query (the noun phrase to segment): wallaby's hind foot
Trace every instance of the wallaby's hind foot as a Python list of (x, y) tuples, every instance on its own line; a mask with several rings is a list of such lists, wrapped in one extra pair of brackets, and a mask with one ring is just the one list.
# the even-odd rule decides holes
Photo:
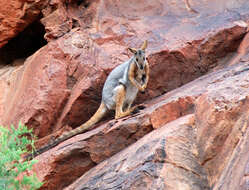
[(115, 115), (115, 119), (119, 119), (127, 116), (133, 113), (134, 113), (134, 112), (137, 108), (137, 106), (135, 106), (129, 109), (124, 112), (123, 112), (116, 114)]

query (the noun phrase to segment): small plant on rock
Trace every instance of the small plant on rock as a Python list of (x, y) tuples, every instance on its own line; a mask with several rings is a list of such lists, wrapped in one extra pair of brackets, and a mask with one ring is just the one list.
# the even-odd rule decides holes
[(36, 160), (26, 161), (22, 161), (21, 154), (28, 153), (27, 146), (31, 145), (33, 152), (34, 146), (34, 140), (29, 140), (26, 135), (32, 135), (32, 130), (30, 130), (25, 126), (20, 123), (16, 130), (12, 125), (10, 130), (0, 125), (0, 190), (14, 190), (31, 189), (29, 190), (37, 189), (41, 187), (42, 183), (38, 181), (35, 174), (29, 176), (25, 174), (25, 170), (26, 171), (30, 170), (33, 164), (37, 162)]

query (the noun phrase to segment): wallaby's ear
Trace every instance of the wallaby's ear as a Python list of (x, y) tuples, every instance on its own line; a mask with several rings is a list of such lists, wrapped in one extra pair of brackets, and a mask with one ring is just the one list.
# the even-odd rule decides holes
[(134, 54), (138, 51), (134, 48), (128, 48), (128, 50), (132, 52)]
[(148, 44), (147, 40), (145, 40), (141, 48), (141, 50), (145, 50), (147, 48), (147, 44)]

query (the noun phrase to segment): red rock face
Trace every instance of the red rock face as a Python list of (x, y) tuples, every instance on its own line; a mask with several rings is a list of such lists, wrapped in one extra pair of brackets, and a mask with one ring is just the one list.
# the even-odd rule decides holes
[[(151, 3), (145, 4), (138, 2), (131, 6), (124, 5), (121, 3), (105, 1), (106, 2), (91, 2), (87, 11), (82, 15), (86, 16), (90, 13), (94, 15), (91, 23), (88, 28), (79, 30), (75, 29), (59, 39), (44, 47), (30, 58), (29, 58), (26, 71), (22, 77), (25, 78), (35, 75), (39, 76), (40, 80), (29, 80), (28, 84), (21, 84), (14, 101), (15, 103), (6, 105), (8, 110), (2, 120), (5, 125), (13, 124), (15, 125), (20, 121), (34, 128), (38, 128), (36, 133), (40, 138), (67, 125), (74, 127), (78, 126), (87, 120), (95, 111), (99, 105), (102, 86), (109, 72), (117, 65), (128, 59), (127, 46), (139, 47), (144, 39), (149, 39), (148, 57), (151, 69), (150, 80), (147, 91), (145, 95), (139, 95), (137, 102), (139, 103), (160, 95), (168, 91), (178, 87), (194, 79), (206, 72), (217, 64), (217, 60), (228, 52), (233, 51), (237, 46), (246, 29), (235, 25), (230, 18), (236, 19), (236, 15), (232, 14), (227, 15), (224, 13), (218, 16), (214, 15), (211, 20), (217, 20), (223, 25), (218, 25), (214, 22), (210, 21), (210, 25), (199, 25), (203, 22), (207, 22), (209, 18), (202, 16), (200, 21), (189, 15), (187, 24), (182, 15), (174, 13), (178, 20), (174, 20), (176, 24), (170, 26), (164, 23), (166, 18), (173, 22), (172, 18), (158, 16), (158, 3), (152, 4)], [(65, 7), (58, 2), (54, 2), (56, 5), (50, 4), (43, 10), (44, 16), (63, 11)], [(191, 38), (186, 38), (186, 34), (193, 32), (187, 30), (195, 26), (195, 31), (202, 30), (197, 33), (193, 33)], [(33, 72), (34, 65), (41, 65), (43, 71), (37, 68), (37, 72), (44, 72), (40, 75)], [(126, 9), (131, 10), (136, 9), (134, 15), (128, 16), (123, 13)], [(47, 77), (45, 73), (52, 72), (58, 68), (57, 74)], [(105, 30), (105, 26), (109, 28), (116, 29), (115, 33), (109, 33)], [(109, 5), (120, 7), (120, 11), (116, 12), (112, 9), (110, 9)], [(36, 95), (24, 88), (25, 85), (31, 86)], [(186, 26), (186, 32), (176, 35), (176, 32), (182, 32), (184, 28), (179, 28), (179, 26)], [(30, 103), (18, 100), (20, 96), (26, 99), (30, 99)], [(153, 27), (148, 28), (149, 23), (149, 19), (153, 19)], [(97, 18), (100, 27), (97, 32), (95, 22)], [(162, 40), (155, 40), (155, 36), (163, 36)], [(167, 12), (169, 8), (164, 5), (161, 9)], [(115, 23), (113, 26), (108, 25), (108, 19)], [(56, 21), (56, 17), (50, 16), (55, 19), (48, 23), (52, 24)], [(46, 35), (50, 34), (45, 23)], [(122, 22), (118, 13), (124, 15)], [(54, 90), (57, 85), (60, 92), (58, 93)], [(214, 30), (213, 35), (210, 35), (209, 30)], [(58, 7), (53, 12), (52, 6)], [(37, 103), (32, 100), (35, 95)], [(145, 15), (140, 11), (147, 10)], [(20, 105), (17, 109), (16, 102)], [(24, 108), (33, 109), (28, 111)], [(56, 34), (57, 29), (52, 33)], [(71, 8), (75, 4), (70, 4)], [(60, 30), (65, 33), (68, 31)], [(146, 31), (143, 27), (147, 27)], [(131, 30), (136, 32), (128, 32)]]
[[(248, 125), (248, 88), (243, 88), (248, 85), (248, 65), (243, 62), (231, 68), (217, 71), (192, 82), (170, 93), (160, 97), (147, 104), (147, 108), (140, 112), (139, 118), (143, 117), (148, 119), (151, 123), (152, 127), (157, 126), (158, 122), (153, 123), (153, 118), (159, 109), (161, 114), (169, 112), (168, 106), (172, 106), (172, 101), (180, 107), (183, 100), (188, 100), (187, 94), (195, 99), (192, 108), (192, 115), (190, 109), (186, 117), (178, 116), (176, 120), (169, 122), (167, 117), (162, 117), (159, 113), (160, 123), (166, 123), (156, 130), (147, 135), (128, 148), (99, 164), (85, 174), (66, 189), (81, 189), (88, 188), (93, 189), (97, 187), (103, 189), (107, 188), (134, 189), (154, 189), (158, 188), (167, 189), (179, 189), (183, 187), (187, 189), (209, 189), (210, 187), (228, 189), (232, 187), (239, 189), (246, 189), (246, 177), (248, 158), (246, 144), (248, 142), (246, 138)], [(88, 141), (88, 135), (94, 135), (95, 131), (101, 130), (105, 132), (100, 141), (107, 145), (109, 150), (113, 149), (115, 142), (110, 147), (106, 139), (112, 128), (106, 133), (101, 127), (91, 132), (86, 133), (75, 138), (76, 142)], [(178, 109), (172, 109), (170, 113), (177, 116)], [(43, 160), (49, 153), (39, 156), (38, 160)], [(232, 181), (234, 180), (232, 176), (236, 177), (236, 188)], [(166, 152), (164, 157), (160, 157), (160, 152)], [(126, 127), (125, 123), (134, 117), (125, 120), (123, 128)], [(102, 145), (100, 156), (104, 149)], [(164, 167), (157, 166), (163, 163)], [(166, 146), (161, 146), (164, 141)], [(161, 143), (157, 143), (159, 137)], [(55, 150), (50, 150), (53, 152), (59, 152)], [(198, 162), (199, 166), (193, 164)], [(166, 137), (168, 134), (173, 136)], [(70, 146), (71, 142), (66, 143)], [(144, 151), (136, 151), (140, 149)], [(237, 162), (241, 161), (241, 165)], [(238, 171), (234, 168), (238, 167)]]
[(18, 33), (22, 31), (30, 24), (39, 17), (40, 14), (42, 9), (49, 2), (45, 0), (37, 1), (31, 0), (27, 1), (3, 0), (0, 3), (0, 22), (1, 20), (0, 27), (0, 48), (4, 46), (11, 38), (15, 37)]
[[(205, 172), (195, 157), (197, 149), (196, 145), (194, 142), (195, 136), (192, 120), (192, 115), (187, 116), (166, 125), (159, 129), (152, 132), (125, 150), (100, 164), (92, 169), (66, 189), (68, 190), (79, 189), (93, 189), (97, 187), (100, 189), (104, 189), (108, 188), (113, 189), (178, 189), (182, 188), (187, 189), (209, 189), (208, 186)], [(101, 177), (94, 178), (96, 174)]]
[[(6, 2), (0, 9), (0, 21), (2, 15), (7, 15), (6, 8), (10, 9), (8, 16), (3, 16), (4, 22), (1, 21), (0, 46), (4, 45), (38, 17), (45, 28), (45, 38), (49, 43), (25, 60), (24, 64), (11, 64), (0, 69), (0, 124), (7, 126), (21, 122), (32, 128), (39, 139), (35, 144), (38, 148), (67, 131), (78, 126), (89, 119), (98, 107), (101, 100), (101, 91), (106, 78), (112, 69), (130, 57), (127, 47), (140, 47), (144, 39), (148, 39), (149, 45), (146, 51), (151, 70), (149, 84), (145, 94), (139, 94), (136, 103), (144, 103), (145, 109), (134, 115), (118, 120), (110, 120), (114, 115), (109, 115), (103, 119), (111, 121), (99, 123), (98, 128), (70, 139), (37, 157), (39, 163), (34, 166), (33, 171), (45, 183), (41, 189), (82, 189), (86, 188), (145, 189), (246, 189), (248, 185), (247, 175), (248, 155), (246, 150), (248, 127), (248, 36), (247, 29), (235, 21), (249, 22), (249, 4), (246, 0), (238, 2), (233, 0), (223, 1), (190, 1), (190, 5), (196, 12), (191, 11), (183, 0), (169, 1), (115, 1), (111, 0), (81, 1), (41, 1), (17, 2), (10, 4)], [(26, 16), (18, 17), (21, 11)]]
[[(183, 186), (182, 182), (177, 182), (170, 178), (173, 176), (161, 176), (166, 173), (170, 173), (178, 179), (182, 179), (182, 175), (186, 176), (186, 181), (190, 181), (185, 187), (193, 187), (189, 183), (193, 183), (197, 180), (199, 185), (194, 188), (203, 189), (207, 188), (207, 183), (211, 186), (221, 183), (223, 173), (227, 166), (237, 164), (233, 160), (229, 160), (233, 157), (234, 150), (241, 151), (237, 146), (246, 142), (243, 136), (246, 134), (248, 123), (248, 88), (243, 88), (248, 85), (248, 65), (242, 62), (238, 65), (212, 73), (171, 92), (155, 99), (145, 104), (147, 108), (143, 110), (137, 115), (122, 119), (117, 121), (112, 120), (96, 129), (68, 140), (47, 152), (37, 157), (39, 163), (34, 167), (34, 171), (38, 173), (41, 180), (48, 181), (43, 189), (63, 188), (73, 179), (65, 177), (71, 172), (83, 173), (101, 161), (105, 161), (95, 167), (84, 175), (67, 189), (80, 189), (88, 186), (92, 188), (99, 186), (105, 189), (109, 183), (106, 178), (97, 176), (103, 176), (101, 172), (108, 173), (112, 173), (112, 169), (119, 165), (128, 165), (130, 174), (123, 178), (117, 176), (123, 176), (120, 170), (115, 170), (117, 174), (111, 177), (114, 187), (121, 179), (124, 181), (119, 185), (125, 189), (140, 188), (141, 183), (143, 188), (158, 187), (154, 184), (164, 187), (175, 187), (175, 183), (180, 183), (179, 186)], [(138, 148), (142, 142), (146, 148), (142, 150), (150, 150), (151, 154), (155, 154), (151, 148), (151, 141), (159, 136), (164, 139), (163, 134), (170, 134), (174, 130), (172, 136), (167, 138), (172, 139), (169, 143), (173, 150), (167, 146), (165, 150), (170, 152), (174, 159), (186, 160), (185, 155), (193, 154), (195, 159), (191, 158), (187, 166), (178, 165), (184, 163), (184, 161), (170, 162), (166, 160), (162, 161), (165, 165), (167, 172), (157, 166), (157, 163), (152, 160), (147, 162), (153, 165), (153, 174), (151, 178), (147, 182), (147, 176), (138, 168), (134, 167), (128, 163), (139, 162), (138, 166), (144, 165), (144, 160), (137, 159), (137, 157), (145, 158), (146, 152), (136, 152), (130, 151)], [(155, 130), (155, 134), (151, 133), (142, 139), (137, 140), (143, 136), (152, 130), (152, 128), (164, 127), (163, 131)], [(198, 178), (184, 174), (183, 170), (168, 169), (178, 167), (189, 172), (193, 172)], [(110, 159), (106, 159), (138, 140), (137, 143), (126, 149), (121, 153)], [(184, 151), (183, 145), (178, 145), (180, 139), (193, 148), (186, 148), (187, 152)], [(241, 177), (247, 164), (246, 159), (238, 172)], [(178, 129), (184, 126), (190, 130), (187, 134), (195, 135), (190, 137), (185, 133)], [(131, 180), (130, 175), (135, 175), (139, 176), (139, 183)], [(63, 172), (56, 174), (57, 169), (67, 167), (67, 172)], [(168, 182), (157, 181), (158, 177), (153, 177), (158, 175)], [(199, 163), (198, 169), (195, 171), (196, 167), (191, 165), (194, 162)], [(62, 160), (70, 160), (69, 166)], [(64, 182), (58, 185), (56, 180)], [(122, 164), (125, 159), (128, 164)], [(184, 138), (192, 139), (190, 142)], [(157, 120), (155, 120), (156, 113), (158, 116)], [(178, 146), (180, 150), (175, 150)], [(181, 114), (178, 113), (180, 108)], [(168, 113), (174, 117), (170, 117)], [(76, 163), (72, 167), (72, 163)]]

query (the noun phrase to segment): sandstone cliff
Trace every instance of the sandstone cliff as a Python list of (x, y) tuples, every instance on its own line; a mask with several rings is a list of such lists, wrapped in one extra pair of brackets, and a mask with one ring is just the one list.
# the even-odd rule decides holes
[(107, 76), (113, 68), (129, 58), (127, 47), (139, 47), (146, 38), (149, 43), (147, 54), (151, 70), (148, 88), (145, 94), (139, 94), (136, 103), (142, 103), (147, 107), (138, 113), (115, 121), (112, 113), (91, 131), (76, 136), (62, 143), (37, 157), (38, 162), (31, 172), (36, 172), (39, 179), (45, 182), (41, 189), (100, 189), (146, 189), (203, 190), (207, 189), (222, 190), (249, 190), (249, 184), (249, 56), (249, 37), (247, 26), (249, 22), (249, 2), (245, 0), (213, 0), (189, 1), (191, 10), (184, 0), (164, 1), (165, 0), (145, 1), (135, 0), (131, 1), (95, 0), (9, 1), (0, 1), (0, 124), (7, 126), (11, 124), (15, 125), (20, 121), (33, 129), (38, 139), (35, 145), (39, 148), (64, 132), (81, 125), (95, 112), (100, 103), (102, 87)]

